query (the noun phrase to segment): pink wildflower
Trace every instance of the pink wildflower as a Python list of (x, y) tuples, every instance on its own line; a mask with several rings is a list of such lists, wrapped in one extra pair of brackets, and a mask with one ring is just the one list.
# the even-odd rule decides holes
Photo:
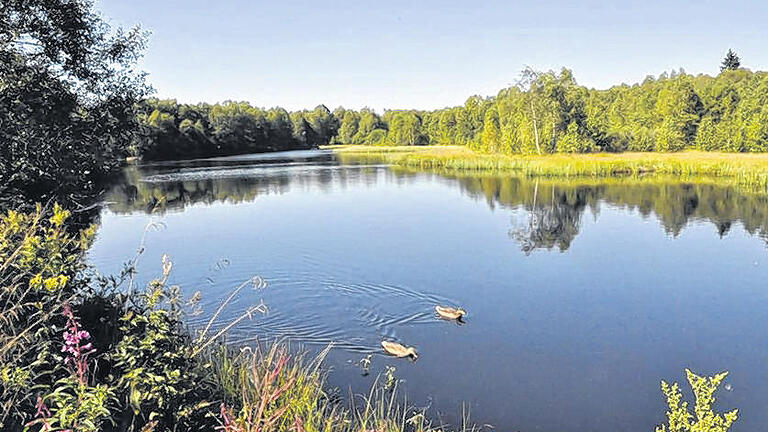
[(64, 342), (60, 351), (68, 354), (65, 358), (64, 363), (73, 367), (73, 372), (77, 377), (79, 382), (85, 383), (87, 372), (87, 356), (95, 351), (91, 343), (82, 343), (90, 338), (90, 334), (86, 331), (80, 329), (78, 321), (72, 312), (68, 304), (64, 304), (62, 308), (62, 313), (68, 319), (67, 324), (67, 329), (62, 335)]

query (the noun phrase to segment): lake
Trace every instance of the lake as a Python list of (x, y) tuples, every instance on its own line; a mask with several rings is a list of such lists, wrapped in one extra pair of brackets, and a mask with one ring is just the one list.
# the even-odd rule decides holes
[[(678, 381), (690, 399), (684, 368), (703, 374), (731, 371), (715, 405), (720, 410), (740, 408), (734, 431), (760, 430), (768, 421), (768, 259), (768, 197), (745, 193), (714, 179), (681, 180), (672, 178), (551, 180), (475, 174), (453, 175), (410, 171), (318, 150), (156, 164), (127, 168), (124, 181), (107, 196), (89, 259), (103, 274), (116, 272), (133, 256), (149, 223), (138, 278), (144, 282), (159, 274), (161, 255), (168, 254), (175, 265), (169, 282), (180, 285), (186, 295), (202, 291), (202, 314), (190, 318), (190, 325), (201, 325), (238, 284), (258, 274), (269, 287), (243, 290), (221, 315), (221, 326), (261, 300), (269, 311), (244, 322), (229, 335), (230, 343), (247, 344), (279, 338), (315, 351), (333, 343), (326, 365), (332, 368), (329, 385), (364, 393), (387, 366), (393, 366), (412, 405), (428, 408), (432, 417), (454, 425), (463, 407), (471, 412), (471, 420), (504, 431), (649, 431), (664, 420), (665, 400), (659, 389), (659, 380)], [(420, 355), (416, 362), (384, 356), (379, 345), (384, 338), (416, 347)], [(463, 306), (468, 312), (464, 325), (435, 319), (433, 308), (439, 304)], [(359, 361), (372, 353), (370, 375), (364, 375)]]

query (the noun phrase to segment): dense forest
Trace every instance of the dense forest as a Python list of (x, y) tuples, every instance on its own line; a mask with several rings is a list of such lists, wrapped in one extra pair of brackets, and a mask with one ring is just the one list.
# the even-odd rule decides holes
[(606, 90), (589, 89), (578, 84), (569, 70), (541, 73), (529, 69), (523, 72), (519, 85), (503, 89), (494, 97), (472, 96), (461, 106), (431, 111), (389, 110), (380, 115), (369, 109), (357, 111), (339, 107), (333, 111), (322, 105), (313, 110), (289, 113), (281, 108), (261, 109), (242, 102), (215, 104), (182, 105), (172, 100), (149, 99), (142, 106), (140, 119), (146, 127), (143, 143), (135, 150), (148, 159), (167, 159), (307, 148), (330, 144), (395, 145), (458, 144), (484, 151), (517, 154), (568, 152), (677, 151), (685, 149), (738, 152), (768, 151), (768, 73), (726, 68), (716, 77), (704, 75), (693, 76), (681, 71), (648, 78), (641, 84), (616, 86)]

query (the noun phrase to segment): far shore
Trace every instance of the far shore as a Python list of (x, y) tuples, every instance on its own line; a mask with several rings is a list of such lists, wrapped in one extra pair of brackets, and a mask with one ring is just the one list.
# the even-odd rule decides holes
[(648, 152), (566, 154), (562, 153), (542, 155), (513, 155), (480, 153), (463, 146), (388, 146), (336, 145), (322, 147), (347, 157), (370, 157), (395, 165), (421, 169), (459, 171), (511, 172), (533, 177), (604, 177), (655, 174), (691, 176), (697, 175), (728, 178), (754, 192), (768, 192), (768, 153), (737, 153), (686, 151), (670, 153)]

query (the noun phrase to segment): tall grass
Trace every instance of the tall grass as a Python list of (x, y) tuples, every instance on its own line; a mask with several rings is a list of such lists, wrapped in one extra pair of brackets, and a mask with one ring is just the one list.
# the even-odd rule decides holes
[(282, 343), (276, 343), (268, 347), (245, 348), (235, 352), (230, 348), (222, 346), (211, 354), (214, 374), (228, 398), (221, 406), (220, 412), (221, 430), (228, 432), (272, 432), (276, 431), (313, 432), (357, 432), (364, 431), (387, 432), (428, 432), (442, 430), (472, 431), (467, 418), (454, 428), (437, 427), (427, 420), (426, 412), (411, 409), (398, 393), (396, 381), (393, 385), (386, 380), (376, 379), (367, 395), (353, 395), (347, 404), (326, 392), (325, 379), (326, 373), (321, 366), (330, 346), (308, 360), (305, 354), (298, 354)]
[(705, 176), (731, 179), (738, 185), (752, 192), (768, 192), (768, 154), (746, 154), (691, 151), (676, 153), (632, 153), (556, 154), (543, 156), (487, 154), (474, 152), (464, 147), (454, 146), (432, 146), (388, 149), (382, 151), (380, 147), (346, 146), (336, 150), (342, 160), (363, 159), (368, 161), (377, 160), (395, 165), (428, 170), (507, 172), (533, 177), (586, 177), (598, 178), (605, 177), (655, 175)]

